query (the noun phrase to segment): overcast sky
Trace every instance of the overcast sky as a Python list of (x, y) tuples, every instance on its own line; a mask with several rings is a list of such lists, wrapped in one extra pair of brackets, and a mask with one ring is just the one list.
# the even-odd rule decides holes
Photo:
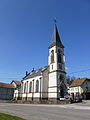
[(51, 41), (54, 28), (54, 19), (56, 16), (57, 22), (57, 26), (61, 39), (61, 40), (65, 47), (66, 65), (66, 67), (67, 75), (79, 77), (89, 77), (90, 79), (90, 70), (84, 72), (80, 72), (72, 74), (69, 73), (90, 69), (90, 0), (0, 0), (0, 81), (3, 82), (10, 82), (15, 79), (20, 80), (24, 77), (25, 73), (25, 71), (31, 71), (33, 67), (34, 68), (37, 69), (42, 67), (48, 65), (48, 45), (49, 47)]

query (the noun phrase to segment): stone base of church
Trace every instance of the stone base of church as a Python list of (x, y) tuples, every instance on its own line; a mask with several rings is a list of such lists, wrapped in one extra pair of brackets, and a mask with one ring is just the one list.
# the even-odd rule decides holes
[(40, 98), (33, 98), (33, 101), (37, 102), (40, 101)]
[(26, 99), (26, 97), (22, 97), (22, 101), (25, 101)]
[(27, 96), (27, 101), (32, 101), (32, 98), (28, 97)]
[(57, 100), (57, 98), (48, 98), (48, 101), (51, 101), (56, 102)]
[(40, 101), (40, 98), (33, 98), (29, 97), (25, 98), (27, 97), (22, 97), (22, 101), (36, 101), (34, 102), (39, 101)]
[(22, 99), (22, 103), (26, 103), (37, 104), (69, 104), (71, 102), (68, 100), (60, 100), (57, 98), (41, 98), (43, 99), (37, 98), (32, 98), (28, 97), (28, 98), (23, 97)]

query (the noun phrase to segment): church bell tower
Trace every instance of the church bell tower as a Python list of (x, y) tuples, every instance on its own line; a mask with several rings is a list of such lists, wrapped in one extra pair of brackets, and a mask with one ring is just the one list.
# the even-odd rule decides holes
[(51, 43), (49, 47), (49, 54), (48, 59), (49, 71), (49, 75), (48, 90), (48, 99), (57, 99), (64, 98), (64, 95), (65, 97), (67, 93), (66, 80), (65, 64), (64, 48), (64, 47), (61, 41), (57, 28), (56, 24), (55, 23), (54, 30)]

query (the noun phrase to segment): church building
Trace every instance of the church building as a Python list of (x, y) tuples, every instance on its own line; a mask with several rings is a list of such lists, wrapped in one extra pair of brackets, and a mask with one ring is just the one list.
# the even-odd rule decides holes
[(39, 69), (35, 70), (34, 69), (29, 73), (26, 72), (26, 76), (22, 79), (21, 83), (22, 99), (23, 100), (32, 101), (49, 100), (53, 101), (54, 100), (60, 100), (61, 98), (65, 98), (66, 95), (67, 97), (67, 92), (66, 79), (65, 64), (64, 47), (64, 46), (61, 41), (56, 24), (55, 23), (54, 30), (50, 46), (48, 47), (49, 51), (48, 60), (48, 66), (43, 67)]

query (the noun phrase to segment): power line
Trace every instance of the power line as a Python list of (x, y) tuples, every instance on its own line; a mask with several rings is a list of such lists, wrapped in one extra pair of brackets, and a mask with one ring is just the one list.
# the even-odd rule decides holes
[(69, 73), (70, 74), (79, 73), (87, 71), (90, 71), (90, 69), (84, 69), (86, 70), (82, 70)]
[[(69, 73), (68, 74), (81, 73), (81, 72), (90, 71), (90, 69), (86, 69), (84, 70), (76, 71)], [(23, 77), (19, 78), (0, 78), (1, 79), (22, 79)]]
[(20, 78), (0, 78), (1, 79), (22, 79)]

